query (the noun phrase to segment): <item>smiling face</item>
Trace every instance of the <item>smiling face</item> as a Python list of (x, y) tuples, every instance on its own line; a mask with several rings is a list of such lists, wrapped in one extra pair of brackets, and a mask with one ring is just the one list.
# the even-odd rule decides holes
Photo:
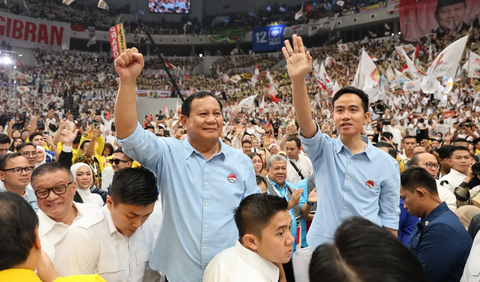
[(78, 188), (83, 189), (88, 189), (92, 186), (93, 178), (91, 172), (91, 171), (88, 167), (84, 166), (82, 166), (77, 170), (76, 175), (76, 181), (78, 185)]
[(361, 98), (355, 94), (343, 94), (334, 102), (333, 117), (334, 124), (337, 129), (340, 136), (349, 137), (359, 135), (363, 131), (363, 127), (367, 122), (370, 116), (370, 113), (365, 113), (363, 107)]
[(252, 158), (252, 160), (255, 172), (258, 174), (262, 171), (263, 166), (263, 162), (260, 156), (256, 155)]
[(280, 161), (275, 161), (273, 162), (268, 170), (268, 176), (271, 180), (280, 185), (283, 185), (287, 176), (287, 165), (286, 160), (282, 160)]
[[(37, 199), (38, 206), (49, 217), (56, 221), (60, 221), (69, 215), (73, 208), (73, 201), (76, 189), (76, 184), (74, 181), (72, 184), (68, 185), (64, 194), (56, 195), (51, 189), (48, 197), (44, 199)], [(70, 175), (66, 171), (58, 170), (59, 171), (47, 172), (42, 175), (36, 177), (32, 185), (35, 192), (45, 189), (51, 188), (62, 185), (67, 184), (71, 182)]]
[(443, 30), (448, 30), (454, 26), (457, 30), (463, 22), (466, 11), (466, 3), (459, 3), (453, 5), (445, 6), (439, 9), (438, 13), (435, 14), (439, 27)]
[(206, 96), (206, 97), (194, 99), (191, 103), (190, 117), (182, 115), (181, 120), (183, 127), (188, 131), (188, 137), (191, 142), (213, 141), (217, 141), (223, 130), (223, 118), (220, 106), (216, 99), (210, 96)]

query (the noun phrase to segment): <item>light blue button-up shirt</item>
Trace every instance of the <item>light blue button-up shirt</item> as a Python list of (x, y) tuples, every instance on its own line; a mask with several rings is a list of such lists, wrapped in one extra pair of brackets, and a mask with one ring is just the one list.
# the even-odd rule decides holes
[[(38, 212), (39, 208), (38, 204), (37, 203), (37, 199), (33, 189), (30, 187), (30, 183), (26, 188), (25, 190), (25, 194), (22, 196), (30, 205), (34, 210), (36, 212)], [(7, 191), (2, 182), (0, 188), (0, 192), (7, 192)]]
[(380, 226), (397, 230), (399, 225), (400, 177), (398, 162), (386, 153), (374, 147), (366, 137), (361, 139), (368, 145), (364, 151), (353, 155), (340, 139), (332, 139), (327, 134), (322, 134), (317, 123), (317, 133), (312, 138), (307, 139), (300, 135), (302, 144), (313, 165), (316, 186), (318, 195), (317, 204), (317, 210), (307, 236), (307, 243), (314, 251), (320, 244), (333, 242), (334, 233), (342, 221), (353, 216), (361, 216)]
[(220, 152), (208, 161), (189, 144), (188, 139), (181, 141), (174, 138), (158, 138), (150, 132), (145, 130), (138, 124), (136, 129), (132, 135), (118, 142), (126, 154), (156, 174), (162, 203), (163, 217), (156, 245), (150, 261), (150, 268), (165, 273), (169, 282), (191, 282), (202, 281), (204, 270), (212, 258), (221, 251), (227, 248), (233, 247), (238, 239), (238, 232), (234, 219), (234, 210), (244, 198), (253, 193), (262, 193), (256, 185), (256, 180), (252, 160), (240, 151), (222, 143)]

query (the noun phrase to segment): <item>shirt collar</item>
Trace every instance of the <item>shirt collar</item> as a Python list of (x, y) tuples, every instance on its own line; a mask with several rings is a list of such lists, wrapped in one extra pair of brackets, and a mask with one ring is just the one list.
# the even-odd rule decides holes
[[(43, 236), (44, 235), (45, 235), (51, 231), (55, 226), (55, 225), (60, 224), (67, 226), (67, 225), (61, 222), (57, 222), (47, 215), (40, 209), (39, 209), (37, 213), (38, 218), (42, 225)], [(72, 202), (74, 207), (77, 211), (77, 215), (74, 220), (73, 222), (77, 219), (83, 216), (83, 213), (81, 213), (78, 207), (76, 202)]]
[(256, 268), (267, 276), (271, 282), (276, 282), (279, 278), (279, 271), (278, 267), (271, 262), (265, 259), (256, 253), (246, 248), (237, 240), (235, 247), (235, 251), (239, 258), (249, 265)]
[[(367, 137), (362, 135), (361, 138), (362, 141), (367, 144), (367, 145), (366, 149), (362, 152), (361, 151), (362, 154), (365, 153), (369, 160), (372, 161), (374, 157), (374, 152), (375, 154), (374, 148), (370, 141)], [(341, 140), (339, 136), (336, 140), (335, 146), (336, 152), (337, 154), (341, 152), (342, 148), (343, 150), (344, 148), (349, 150), (348, 147), (345, 146)]]
[(120, 234), (121, 234), (117, 229), (114, 223), (112, 218), (111, 213), (107, 206), (105, 205), (106, 206), (102, 207), (105, 218), (107, 222), (109, 233), (112, 234), (116, 232), (117, 232)]
[(439, 216), (446, 211), (450, 210), (445, 202), (440, 203), (435, 209), (430, 212), (427, 216), (417, 223), (418, 226), (420, 230), (425, 227)]
[(466, 175), (452, 168), (448, 174), (446, 174), (454, 177), (456, 177), (460, 176), (465, 178), (466, 176)]
[[(186, 153), (185, 155), (185, 159), (188, 159), (192, 154), (196, 153), (202, 155), (196, 151), (189, 142), (188, 137), (182, 142)], [(219, 138), (219, 142), (221, 147), (219, 153), (217, 153), (214, 157), (218, 155), (221, 155), (224, 159), (227, 154), (228, 154), (228, 150), (227, 146), (229, 145), (224, 144)]]

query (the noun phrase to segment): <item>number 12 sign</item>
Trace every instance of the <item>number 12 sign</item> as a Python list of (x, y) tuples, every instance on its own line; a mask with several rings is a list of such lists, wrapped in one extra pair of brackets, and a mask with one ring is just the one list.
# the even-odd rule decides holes
[(284, 45), (283, 40), (284, 42), (284, 34), (285, 24), (281, 24), (277, 25), (267, 26), (262, 27), (258, 27), (253, 30), (252, 37), (252, 51), (261, 51), (276, 50), (281, 49)]

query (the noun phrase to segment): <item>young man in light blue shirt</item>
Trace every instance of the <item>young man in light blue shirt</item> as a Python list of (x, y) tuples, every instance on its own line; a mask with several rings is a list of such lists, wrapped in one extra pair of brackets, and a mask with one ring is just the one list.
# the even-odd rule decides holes
[(300, 130), (302, 144), (313, 165), (317, 194), (321, 195), (317, 203), (317, 210), (307, 236), (307, 242), (312, 249), (324, 243), (329, 243), (333, 241), (335, 231), (342, 221), (353, 216), (360, 216), (392, 231), (396, 237), (399, 221), (400, 179), (398, 163), (387, 154), (376, 148), (361, 133), (370, 116), (368, 109), (368, 96), (362, 90), (352, 87), (344, 87), (335, 94), (332, 100), (333, 104), (333, 111), (332, 118), (339, 135), (339, 139), (333, 139), (321, 132), (318, 125), (312, 118), (311, 112), (304, 109), (310, 109), (310, 101), (307, 94), (305, 78), (312, 68), (312, 58), (309, 52), (305, 52), (302, 39), (294, 34), (293, 39), (293, 49), (287, 39), (282, 51), (287, 61), (288, 73), (292, 81), (293, 103)]
[(187, 133), (187, 138), (182, 141), (172, 138), (157, 138), (154, 134), (143, 129), (137, 121), (136, 100), (136, 79), (140, 74), (144, 66), (144, 59), (135, 47), (123, 53), (115, 60), (115, 67), (120, 79), (120, 87), (115, 106), (115, 117), (118, 142), (127, 155), (156, 174), (163, 207), (163, 218), (155, 248), (150, 259), (150, 267), (165, 274), (169, 282), (202, 281), (203, 273), (211, 259), (220, 251), (234, 246), (238, 238), (237, 231), (232, 212), (244, 198), (253, 193), (262, 193), (256, 184), (256, 177), (251, 159), (240, 151), (224, 144), (219, 138), (223, 128), (222, 106), (215, 96), (207, 92), (198, 92), (188, 97), (182, 105), (180, 120)]

